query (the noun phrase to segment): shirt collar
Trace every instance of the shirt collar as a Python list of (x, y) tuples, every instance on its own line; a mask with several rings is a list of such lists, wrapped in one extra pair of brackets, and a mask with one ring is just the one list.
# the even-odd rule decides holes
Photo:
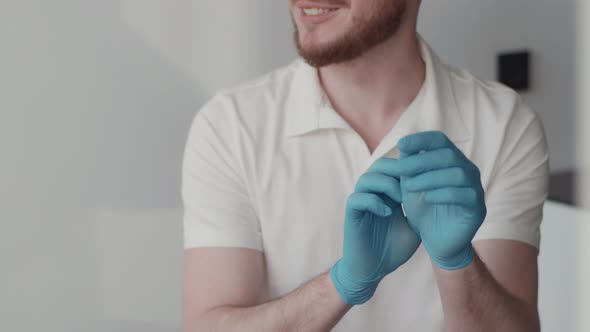
[[(457, 143), (468, 140), (471, 136), (460, 113), (453, 88), (449, 69), (440, 60), (425, 41), (419, 37), (422, 56), (426, 67), (425, 81), (418, 95), (404, 112), (394, 127), (384, 140), (391, 141), (393, 146), (401, 138), (407, 135), (418, 132), (436, 130), (444, 132), (450, 139)], [(319, 129), (330, 128), (350, 128), (346, 122), (331, 108), (319, 81), (317, 70), (298, 58), (289, 96), (286, 102), (287, 121), (286, 126), (286, 135), (295, 136), (306, 134)], [(379, 144), (386, 146), (390, 144)]]

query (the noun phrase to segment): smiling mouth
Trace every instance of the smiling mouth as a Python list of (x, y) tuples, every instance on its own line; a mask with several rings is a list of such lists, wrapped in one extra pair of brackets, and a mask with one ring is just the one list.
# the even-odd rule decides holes
[(339, 9), (335, 8), (302, 8), (302, 10), (305, 16), (318, 16), (336, 11), (337, 10)]

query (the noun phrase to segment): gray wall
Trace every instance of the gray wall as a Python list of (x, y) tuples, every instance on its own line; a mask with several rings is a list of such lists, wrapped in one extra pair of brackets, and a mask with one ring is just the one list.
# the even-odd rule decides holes
[[(182, 153), (188, 127), (199, 106), (219, 88), (232, 85), (289, 62), (294, 54), (286, 1), (249, 0), (245, 1), (67, 0), (0, 0), (0, 179), (0, 256), (1, 268), (0, 331), (177, 331), (180, 319), (181, 232), (179, 187)], [(528, 46), (535, 52), (534, 90), (525, 96), (544, 118), (550, 140), (554, 169), (572, 167), (571, 127), (573, 110), (570, 53), (572, 45), (572, 1), (525, 0), (456, 0), (443, 2), (426, 1), (420, 24), (422, 33), (448, 62), (466, 67), (484, 78), (493, 78), (494, 52), (499, 49)]]
[[(585, 0), (577, 0), (578, 6), (577, 10), (578, 36), (577, 62), (579, 67), (577, 71), (578, 110), (577, 119), (578, 134), (579, 148), (577, 153), (578, 159), (578, 163), (583, 166), (583, 176), (579, 184), (580, 193), (587, 211), (590, 206), (590, 151), (587, 142), (590, 142), (590, 132), (588, 129), (590, 125), (590, 95), (588, 92), (590, 88), (590, 2)], [(590, 280), (590, 262), (587, 258), (590, 253), (590, 242), (587, 235), (580, 232), (576, 236), (577, 250), (581, 258), (577, 265), (577, 270), (581, 272), (578, 277), (582, 280)], [(582, 282), (578, 291), (580, 295), (577, 300), (578, 305), (583, 311), (580, 310), (580, 315), (579, 326), (585, 327), (588, 331), (590, 328), (590, 315), (586, 314), (590, 311), (590, 284), (586, 282)], [(585, 223), (590, 222), (590, 218), (586, 218)]]
[(483, 79), (496, 79), (495, 55), (498, 51), (527, 48), (531, 50), (533, 55), (532, 68), (532, 91), (523, 94), (524, 98), (540, 115), (544, 123), (550, 148), (551, 170), (560, 170), (574, 168), (576, 164), (575, 145), (575, 108), (576, 88), (574, 76), (575, 72), (576, 20), (576, 0), (458, 0), (434, 1), (424, 0), (418, 29), (447, 63), (463, 67)]
[[(179, 329), (181, 257), (180, 167), (187, 131), (198, 108), (217, 88), (234, 84), (285, 62), (292, 56), (288, 18), (283, 3), (263, 1), (160, 1), (0, 0), (0, 151), (1, 155), (0, 190), (0, 256), (1, 268), (0, 331), (170, 331)], [(262, 21), (264, 13), (280, 13)]]
[[(0, 259), (2, 266), (0, 331), (78, 331), (83, 321), (94, 316), (101, 304), (97, 300), (99, 280), (99, 244), (110, 245), (111, 238), (97, 239), (95, 229), (100, 211), (123, 208), (178, 207), (178, 170), (185, 133), (198, 101), (193, 81), (127, 25), (120, 15), (117, 1), (59, 1), (2, 1), (0, 12), (0, 127), (2, 162), (0, 177), (0, 219), (2, 223)], [(161, 245), (179, 247), (174, 242)]]

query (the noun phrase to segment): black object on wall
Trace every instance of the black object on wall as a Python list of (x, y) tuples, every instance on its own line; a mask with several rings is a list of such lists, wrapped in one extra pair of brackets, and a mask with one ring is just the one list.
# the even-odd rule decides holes
[(530, 52), (526, 50), (503, 52), (498, 55), (498, 81), (508, 86), (517, 91), (526, 91), (530, 89)]
[(550, 177), (549, 198), (551, 200), (576, 206), (581, 206), (581, 201), (577, 195), (579, 176), (575, 170), (566, 170), (555, 173), (552, 173)]

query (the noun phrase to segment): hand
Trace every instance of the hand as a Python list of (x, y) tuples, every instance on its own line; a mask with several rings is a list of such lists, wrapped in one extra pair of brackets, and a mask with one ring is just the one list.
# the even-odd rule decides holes
[(333, 267), (330, 274), (336, 289), (346, 304), (363, 304), (371, 298), (381, 280), (407, 261), (416, 251), (420, 243), (419, 237), (410, 227), (401, 210), (401, 190), (399, 180), (381, 173), (370, 170), (359, 179), (354, 192), (347, 201), (344, 228), (344, 235), (343, 256)]
[(485, 218), (486, 212), (484, 193), (481, 183), (479, 170), (442, 132), (426, 132), (404, 137), (398, 144), (401, 157), (399, 168), (403, 170), (404, 175), (401, 180), (402, 200), (410, 224), (419, 234), (433, 262), (443, 269), (451, 270), (463, 268), (471, 263), (473, 256), (472, 240)]
[(473, 259), (473, 249), (471, 242), (486, 216), (486, 206), (478, 168), (441, 132), (426, 132), (407, 136), (399, 141), (400, 160), (384, 160), (377, 166), (379, 170), (391, 176), (400, 177), (403, 205), (410, 225), (420, 236), (433, 262), (442, 269), (451, 270), (460, 269), (470, 264)]

